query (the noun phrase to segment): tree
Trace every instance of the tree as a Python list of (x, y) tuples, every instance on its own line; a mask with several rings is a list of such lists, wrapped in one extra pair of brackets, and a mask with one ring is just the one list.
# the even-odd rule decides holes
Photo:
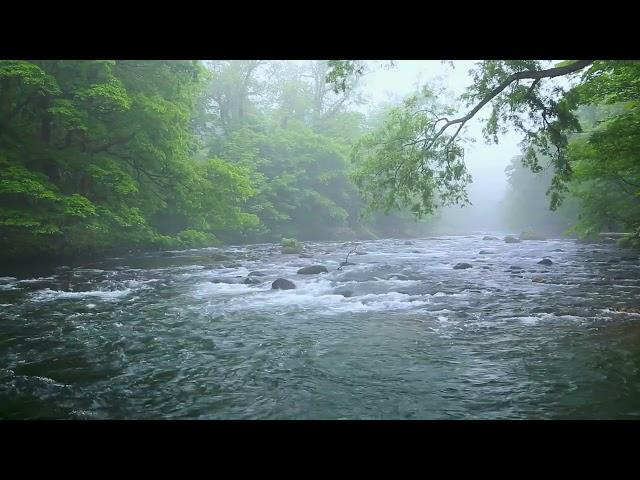
[[(452, 119), (455, 110), (448, 106), (435, 103), (426, 106), (423, 101), (434, 94), (430, 92), (422, 99), (405, 102), (403, 110), (394, 112), (389, 120), (391, 129), (402, 115), (403, 131), (397, 130), (396, 142), (385, 144), (393, 149), (394, 164), (384, 160), (385, 168), (374, 168), (376, 155), (367, 157), (359, 176), (359, 183), (367, 189), (370, 181), (380, 186), (382, 177), (391, 194), (386, 196), (385, 207), (393, 207), (398, 198), (403, 205), (410, 205), (419, 216), (434, 209), (434, 196), (451, 197), (445, 201), (466, 202), (466, 197), (461, 191), (461, 183), (467, 180), (463, 164), (464, 149), (461, 143), (460, 134), (465, 126), (484, 106), (493, 101), (493, 109), (484, 133), (497, 141), (496, 133), (510, 123), (524, 133), (527, 146), (526, 160), (534, 170), (538, 168), (535, 152), (539, 151), (552, 157), (558, 178), (566, 179), (569, 173), (564, 150), (566, 146), (566, 131), (580, 127), (571, 110), (573, 98), (556, 98), (564, 91), (559, 87), (544, 91), (542, 80), (573, 74), (593, 64), (590, 60), (563, 63), (552, 68), (544, 68), (539, 61), (483, 61), (473, 73), (473, 84), (463, 97), (468, 106), (474, 105), (467, 114)], [(361, 68), (355, 62), (334, 62), (328, 78), (338, 90), (345, 87), (346, 75), (362, 73)], [(397, 176), (402, 171), (408, 172), (407, 168), (412, 168), (413, 175)], [(380, 152), (388, 157), (392, 153), (388, 148)], [(440, 169), (433, 171), (433, 164)], [(527, 86), (523, 81), (531, 81)]]
[[(230, 213), (236, 211), (251, 192), (242, 176), (245, 172), (222, 164), (218, 158), (202, 163), (195, 160), (198, 144), (191, 123), (196, 101), (206, 79), (206, 71), (197, 61), (47, 61), (0, 61), (0, 242), (4, 255), (70, 253), (163, 246), (188, 245), (181, 239), (196, 238), (192, 235), (180, 235), (184, 231), (197, 231), (198, 242), (214, 241), (217, 229), (226, 229)], [(212, 171), (220, 172), (228, 183), (223, 205), (212, 211), (211, 183), (201, 179), (212, 175)]]

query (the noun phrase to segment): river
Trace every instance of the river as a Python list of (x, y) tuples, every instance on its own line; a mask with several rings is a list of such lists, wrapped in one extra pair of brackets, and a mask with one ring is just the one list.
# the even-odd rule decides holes
[[(510, 244), (473, 235), (411, 239), (389, 239), (363, 242), (348, 260), (356, 264), (338, 269), (350, 247), (343, 242), (306, 242), (313, 259), (281, 254), (279, 245), (267, 244), (145, 254), (101, 260), (75, 268), (61, 267), (0, 277), (0, 419), (603, 419), (636, 418), (640, 415), (640, 314), (640, 270), (637, 253), (610, 245), (585, 245), (566, 238)], [(298, 268), (315, 264), (327, 266), (329, 274), (297, 275)], [(271, 283), (280, 276), (296, 283), (296, 290), (271, 290)], [(242, 283), (250, 272), (263, 273), (252, 286)], [(458, 262), (469, 262), (473, 268), (452, 269)], [(554, 262), (549, 266), (537, 264), (546, 256)]]

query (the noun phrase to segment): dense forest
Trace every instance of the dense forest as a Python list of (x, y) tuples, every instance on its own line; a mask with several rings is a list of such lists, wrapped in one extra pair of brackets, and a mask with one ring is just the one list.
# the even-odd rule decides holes
[[(366, 110), (360, 82), (364, 64), (352, 61), (158, 61), (0, 60), (0, 248), (4, 259), (90, 255), (133, 250), (191, 248), (227, 243), (279, 242), (283, 238), (334, 240), (410, 235), (426, 231), (441, 206), (466, 203), (466, 187), (471, 180), (464, 163), (465, 122), (450, 121), (460, 109), (446, 102), (443, 93), (426, 85), (398, 104), (374, 105)], [(589, 237), (603, 230), (633, 232), (626, 244), (637, 242), (640, 229), (640, 61), (563, 62), (547, 76), (573, 75), (576, 81), (567, 89), (542, 82), (544, 62), (522, 61), (479, 61), (465, 99), (470, 108), (491, 102), (493, 110), (484, 130), (489, 141), (497, 141), (497, 134), (512, 125), (524, 134), (523, 152), (509, 167), (510, 188), (504, 202), (506, 223), (512, 228), (542, 228)]]

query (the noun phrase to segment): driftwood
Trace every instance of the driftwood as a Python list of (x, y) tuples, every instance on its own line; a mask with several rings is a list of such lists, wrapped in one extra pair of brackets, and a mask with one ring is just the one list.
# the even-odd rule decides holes
[(360, 244), (356, 243), (352, 250), (350, 250), (348, 254), (347, 254), (344, 262), (342, 262), (338, 268), (338, 270), (341, 270), (343, 266), (349, 265), (348, 264), (348, 259), (350, 255), (356, 253), (357, 249), (357, 248), (359, 245)]

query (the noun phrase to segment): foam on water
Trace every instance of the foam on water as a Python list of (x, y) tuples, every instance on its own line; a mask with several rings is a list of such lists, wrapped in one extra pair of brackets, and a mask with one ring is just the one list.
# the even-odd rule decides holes
[(45, 289), (34, 292), (30, 295), (30, 299), (35, 302), (46, 302), (69, 299), (98, 298), (104, 301), (116, 301), (130, 294), (133, 290), (130, 288), (126, 288), (122, 290), (104, 291), (97, 290), (95, 291), (87, 291), (73, 292), (50, 290), (52, 289)]

